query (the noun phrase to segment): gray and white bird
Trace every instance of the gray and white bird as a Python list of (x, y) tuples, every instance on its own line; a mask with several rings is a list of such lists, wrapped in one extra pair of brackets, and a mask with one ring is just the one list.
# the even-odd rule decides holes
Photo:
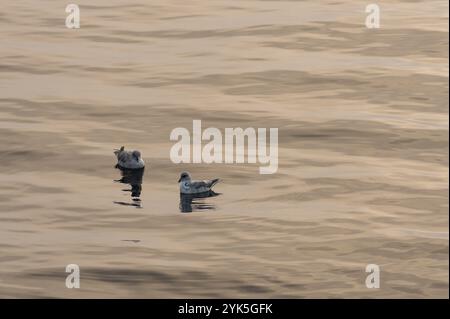
[(199, 194), (203, 193), (210, 192), (212, 187), (217, 183), (220, 182), (218, 178), (210, 180), (194, 181), (191, 178), (191, 177), (188, 172), (182, 172), (178, 181), (179, 182), (180, 192), (182, 194)]
[(141, 169), (145, 167), (145, 163), (141, 156), (140, 152), (136, 150), (132, 151), (126, 151), (123, 145), (119, 150), (115, 150), (114, 153), (116, 155), (117, 159), (117, 166), (121, 168), (130, 169)]

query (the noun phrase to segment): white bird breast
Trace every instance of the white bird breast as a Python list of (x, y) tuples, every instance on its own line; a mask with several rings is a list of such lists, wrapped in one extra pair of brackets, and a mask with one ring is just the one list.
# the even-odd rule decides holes
[(189, 190), (190, 188), (189, 183), (187, 182), (180, 182), (180, 187), (185, 190)]

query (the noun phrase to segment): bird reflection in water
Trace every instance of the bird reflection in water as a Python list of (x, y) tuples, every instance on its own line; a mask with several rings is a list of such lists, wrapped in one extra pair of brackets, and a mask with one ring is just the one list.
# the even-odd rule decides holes
[(205, 198), (214, 197), (221, 194), (211, 191), (203, 193), (197, 194), (180, 194), (180, 199), (179, 208), (182, 213), (189, 213), (195, 211), (215, 210), (215, 205), (206, 203), (204, 201)]
[(124, 169), (116, 166), (116, 168), (120, 170), (121, 174), (121, 178), (113, 181), (117, 182), (130, 185), (132, 189), (123, 189), (122, 191), (131, 193), (132, 202), (126, 202), (116, 201), (113, 203), (120, 205), (129, 206), (133, 206), (137, 208), (142, 208), (140, 196), (142, 191), (142, 185), (144, 170), (144, 168), (131, 170), (129, 169)]

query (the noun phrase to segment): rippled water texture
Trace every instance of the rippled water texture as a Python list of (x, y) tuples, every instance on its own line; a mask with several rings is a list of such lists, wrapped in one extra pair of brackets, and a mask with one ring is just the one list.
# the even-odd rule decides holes
[[(65, 28), (65, 5), (59, 1), (26, 1), (3, 1), (0, 14), (0, 160), (0, 297), (286, 297), (290, 298), (325, 297), (448, 298), (448, 1), (382, 1), (381, 29), (366, 29), (365, 1), (173, 1), (77, 0), (81, 10), (81, 29), (72, 30)], [(173, 164), (169, 158), (171, 130), (179, 126), (192, 130), (192, 119), (200, 119), (205, 127), (279, 128), (279, 171), (273, 175), (259, 175), (257, 164)], [(182, 200), (177, 183), (180, 172), (186, 170), (199, 179), (219, 177), (223, 180), (214, 189), (220, 196)], [(123, 146), (140, 150), (148, 164), (142, 176), (126, 176), (116, 169), (113, 149)], [(81, 269), (81, 289), (65, 288), (65, 266), (77, 263)], [(367, 289), (365, 267), (373, 262), (381, 267), (381, 289)]]

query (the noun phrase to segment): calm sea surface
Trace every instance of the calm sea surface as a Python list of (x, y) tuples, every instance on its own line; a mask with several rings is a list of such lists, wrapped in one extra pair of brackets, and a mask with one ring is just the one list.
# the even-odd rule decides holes
[[(0, 297), (118, 297), (248, 297), (289, 298), (326, 297), (449, 298), (448, 162), (448, 1), (381, 1), (381, 29), (366, 29), (365, 1), (198, 1), (77, 0), (81, 10), (81, 29), (72, 30), (65, 28), (65, 4), (58, 1), (2, 1), (0, 21)], [(279, 170), (274, 175), (259, 175), (258, 164), (175, 164), (169, 159), (171, 130), (179, 126), (192, 130), (192, 120), (201, 119), (203, 127), (279, 128)], [(180, 202), (177, 180), (183, 169), (200, 179), (220, 177), (223, 181), (214, 188), (219, 196)], [(115, 165), (113, 150), (123, 145), (141, 151), (148, 164), (141, 176), (122, 175)], [(65, 266), (78, 263), (81, 270), (81, 289), (65, 288)], [(366, 289), (365, 266), (374, 263), (381, 267), (381, 289)]]

